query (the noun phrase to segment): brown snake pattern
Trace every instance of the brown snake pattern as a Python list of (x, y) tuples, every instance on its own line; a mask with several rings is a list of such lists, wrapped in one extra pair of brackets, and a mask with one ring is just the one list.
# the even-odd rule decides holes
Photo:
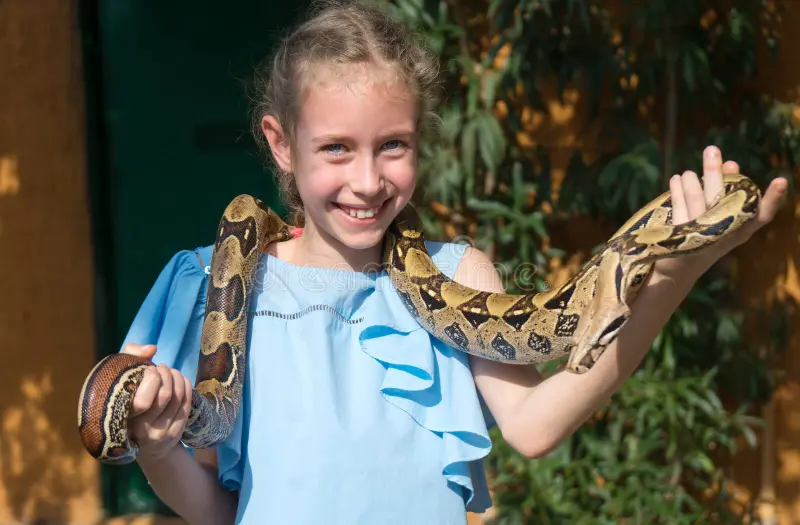
[[(704, 248), (734, 233), (755, 217), (762, 192), (748, 177), (726, 174), (723, 189), (710, 208), (694, 221), (672, 226), (670, 192), (663, 194), (635, 213), (570, 280), (547, 292), (515, 295), (477, 291), (450, 280), (436, 268), (426, 250), (420, 221), (410, 204), (397, 217), (385, 236), (383, 264), (407, 309), (431, 335), (460, 350), (482, 358), (517, 364), (539, 363), (569, 355), (565, 369), (577, 374), (588, 371), (624, 326), (630, 314), (629, 305), (658, 259), (683, 256)], [(247, 356), (245, 347), (251, 291), (258, 260), (267, 244), (291, 239), (291, 228), (253, 196), (242, 195), (233, 200), (223, 214), (215, 241), (202, 334), (198, 368), (189, 420), (182, 436), (183, 443), (192, 448), (212, 448), (224, 440), (233, 428), (241, 402)], [(115, 353), (101, 360), (87, 376), (79, 397), (78, 424), (80, 435), (87, 452), (100, 461), (114, 465), (135, 460), (138, 448), (128, 437), (127, 422), (134, 394), (151, 360)]]

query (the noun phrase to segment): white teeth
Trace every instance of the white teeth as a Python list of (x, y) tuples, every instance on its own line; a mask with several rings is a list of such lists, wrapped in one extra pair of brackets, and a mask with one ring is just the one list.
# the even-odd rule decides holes
[(378, 211), (380, 207), (373, 208), (369, 209), (357, 209), (349, 208), (345, 206), (340, 206), (342, 210), (346, 213), (348, 213), (351, 217), (360, 219), (373, 217)]

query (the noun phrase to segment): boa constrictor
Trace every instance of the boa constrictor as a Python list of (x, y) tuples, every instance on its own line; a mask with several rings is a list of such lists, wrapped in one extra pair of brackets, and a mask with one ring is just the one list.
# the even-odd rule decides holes
[[(669, 191), (649, 203), (624, 224), (569, 281), (547, 292), (516, 295), (478, 291), (457, 283), (442, 274), (433, 263), (425, 247), (421, 223), (410, 205), (397, 216), (385, 237), (383, 265), (408, 310), (430, 334), (457, 349), (482, 358), (517, 364), (538, 363), (569, 355), (565, 369), (578, 374), (589, 370), (628, 320), (629, 306), (657, 259), (684, 256), (720, 241), (755, 217), (761, 196), (758, 186), (742, 175), (725, 175), (723, 189), (705, 214), (685, 224), (671, 225), (672, 206)], [(257, 263), (266, 245), (292, 238), (292, 228), (257, 199), (243, 194), (232, 201), (223, 214), (214, 244), (196, 380), (191, 403), (191, 413), (181, 441), (191, 448), (210, 448), (222, 442), (232, 430), (240, 406), (247, 359), (246, 339), (249, 305)], [(147, 367), (154, 364), (145, 358), (119, 353), (103, 358), (87, 376), (80, 395), (78, 421), (80, 436), (88, 452), (102, 463), (121, 464), (135, 460), (138, 450), (126, 431), (133, 397)]]

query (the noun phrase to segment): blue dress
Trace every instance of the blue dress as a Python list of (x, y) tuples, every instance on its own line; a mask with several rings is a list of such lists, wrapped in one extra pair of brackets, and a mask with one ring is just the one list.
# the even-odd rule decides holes
[[(234, 433), (217, 448), (220, 482), (226, 489), (239, 491), (238, 524), (290, 523), (296, 525), (340, 524), (398, 525), (421, 524), (453, 525), (466, 523), (466, 511), (483, 512), (491, 505), (481, 461), (492, 449), (487, 429), (492, 419), (476, 390), (466, 355), (431, 337), (406, 310), (386, 273), (374, 274), (297, 266), (265, 253), (259, 267), (251, 308), (248, 361), (243, 403)], [(195, 379), (204, 310), (211, 246), (178, 252), (164, 268), (133, 321), (125, 341), (159, 346), (154, 361), (176, 368), (191, 380)], [(427, 242), (432, 258), (443, 273), (452, 277), (466, 246), (460, 244)]]

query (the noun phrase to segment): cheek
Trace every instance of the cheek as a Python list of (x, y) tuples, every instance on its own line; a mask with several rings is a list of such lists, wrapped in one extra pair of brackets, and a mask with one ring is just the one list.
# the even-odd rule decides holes
[(306, 160), (302, 165), (298, 165), (298, 171), (295, 180), (299, 191), (305, 200), (316, 200), (329, 198), (331, 194), (335, 193), (341, 184), (340, 179), (340, 175), (336, 169), (331, 169), (331, 166), (327, 166), (323, 163)]
[(407, 159), (399, 159), (395, 161), (389, 162), (384, 166), (384, 173), (387, 180), (390, 184), (396, 188), (401, 195), (408, 197), (413, 193), (416, 183), (416, 162), (411, 158)]

